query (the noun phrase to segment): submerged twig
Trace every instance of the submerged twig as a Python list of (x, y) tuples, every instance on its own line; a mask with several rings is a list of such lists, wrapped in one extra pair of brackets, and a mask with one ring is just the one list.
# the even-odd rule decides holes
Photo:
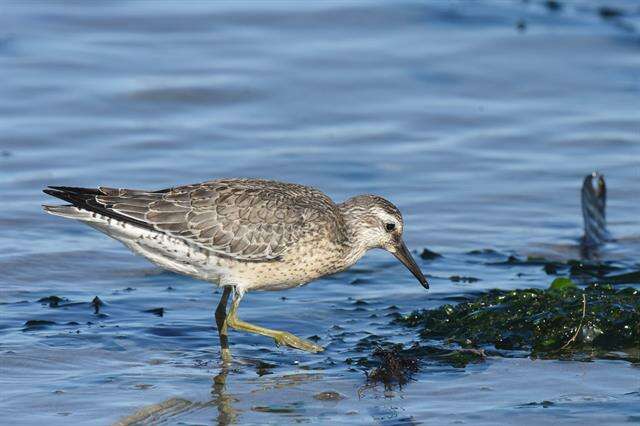
[(582, 329), (583, 324), (586, 314), (586, 294), (582, 293), (583, 302), (583, 306), (582, 317), (578, 326), (574, 334), (569, 341), (568, 341), (559, 349), (562, 350), (566, 348), (567, 348), (570, 344), (576, 340), (579, 333)]

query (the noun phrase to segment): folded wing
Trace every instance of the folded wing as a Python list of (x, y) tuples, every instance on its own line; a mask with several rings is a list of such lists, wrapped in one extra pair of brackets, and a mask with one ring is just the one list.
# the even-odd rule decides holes
[(299, 185), (283, 184), (271, 181), (232, 179), (178, 187), (155, 192), (101, 187), (97, 189), (62, 187), (52, 187), (44, 192), (69, 202), (78, 207), (97, 212), (113, 218), (183, 239), (217, 254), (247, 261), (264, 261), (277, 260), (297, 241), (304, 237), (312, 238), (317, 234), (332, 229), (330, 235), (337, 235), (338, 240), (346, 238), (343, 221), (333, 202), (319, 191)]

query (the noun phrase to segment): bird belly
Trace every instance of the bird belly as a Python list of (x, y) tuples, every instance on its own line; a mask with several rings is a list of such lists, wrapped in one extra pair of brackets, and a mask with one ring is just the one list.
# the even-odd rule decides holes
[(199, 279), (216, 283), (227, 282), (224, 278), (228, 275), (228, 271), (222, 259), (208, 253), (208, 251), (188, 244), (180, 240), (161, 234), (160, 238), (141, 238), (131, 241), (122, 240), (122, 242), (134, 252), (145, 257), (162, 268)]

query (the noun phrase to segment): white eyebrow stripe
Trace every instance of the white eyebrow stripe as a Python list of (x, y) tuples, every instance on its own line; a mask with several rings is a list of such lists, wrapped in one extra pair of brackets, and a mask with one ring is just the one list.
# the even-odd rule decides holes
[(398, 218), (393, 215), (390, 214), (383, 209), (378, 207), (374, 208), (375, 215), (379, 218), (385, 223), (391, 223), (395, 224), (400, 227), (402, 226), (402, 221), (399, 221)]

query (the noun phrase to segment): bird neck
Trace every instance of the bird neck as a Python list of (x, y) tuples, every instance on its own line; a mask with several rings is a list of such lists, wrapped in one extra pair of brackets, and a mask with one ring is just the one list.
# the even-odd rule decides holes
[(338, 205), (343, 217), (345, 223), (348, 238), (347, 251), (345, 258), (345, 267), (349, 267), (359, 260), (368, 250), (377, 246), (372, 243), (370, 236), (370, 229), (367, 225), (367, 220), (368, 212), (356, 204), (348, 200)]

